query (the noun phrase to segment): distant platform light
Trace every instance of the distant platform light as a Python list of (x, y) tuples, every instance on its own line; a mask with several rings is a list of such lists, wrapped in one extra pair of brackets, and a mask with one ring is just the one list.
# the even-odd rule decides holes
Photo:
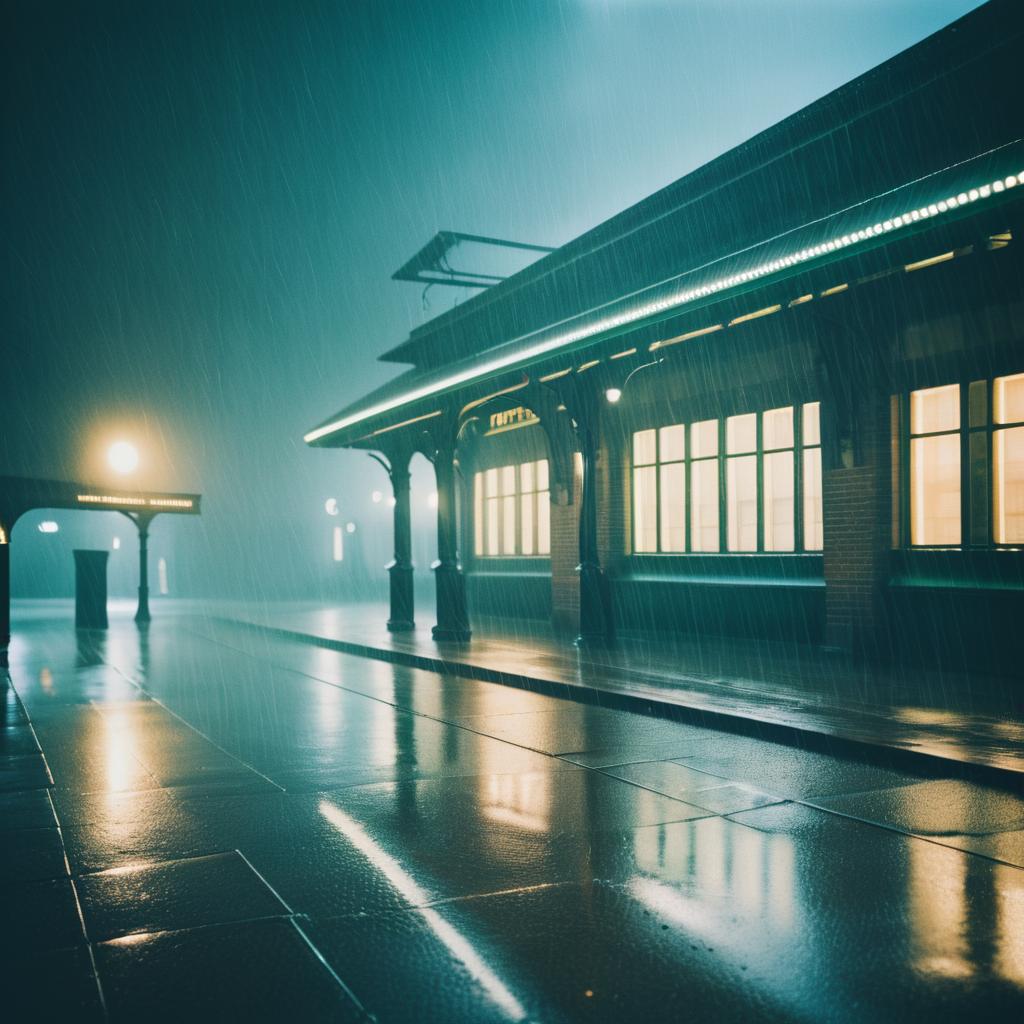
[(342, 529), (339, 525), (333, 528), (333, 561), (338, 562), (343, 561), (344, 555), (344, 546)]
[(430, 508), (435, 509), (438, 507), (438, 495), (437, 491), (432, 491), (428, 497), (427, 503)]
[(165, 558), (161, 557), (158, 561), (158, 573), (159, 593), (162, 595), (167, 595), (169, 591), (168, 584), (168, 578), (167, 563)]
[(378, 490), (374, 490), (371, 495), (372, 503), (379, 504), (383, 500), (383, 496), (382, 492)]
[(607, 389), (605, 393), (605, 396), (608, 402), (613, 404), (617, 403), (621, 399), (622, 393), (621, 389), (612, 387)]
[(59, 525), (54, 521), (47, 520), (39, 523), (38, 528), (39, 532), (46, 534), (54, 534), (59, 532)]
[(351, 521), (347, 523), (345, 528), (347, 533), (352, 534), (356, 531), (356, 524)]
[(113, 444), (108, 451), (108, 462), (115, 472), (125, 475), (135, 470), (139, 462), (139, 455), (135, 446), (125, 441), (118, 441)]
[(112, 542), (112, 550), (119, 550), (121, 545), (120, 537), (114, 536)]
[(339, 511), (338, 503), (336, 498), (330, 498), (325, 501), (324, 506), (326, 513), (330, 516), (337, 516)]

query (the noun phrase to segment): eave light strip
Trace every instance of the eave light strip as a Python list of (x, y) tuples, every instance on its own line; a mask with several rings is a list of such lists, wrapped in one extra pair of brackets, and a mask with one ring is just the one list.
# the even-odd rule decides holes
[(751, 269), (717, 279), (699, 287), (691, 288), (553, 336), (528, 347), (473, 366), (351, 415), (324, 425), (304, 435), (304, 442), (311, 443), (355, 424), (408, 404), (521, 363), (530, 361), (555, 350), (735, 287), (901, 228), (998, 194), (1024, 183), (1024, 170), (1017, 174), (998, 179), (850, 232), (827, 242), (800, 250), (763, 263)]

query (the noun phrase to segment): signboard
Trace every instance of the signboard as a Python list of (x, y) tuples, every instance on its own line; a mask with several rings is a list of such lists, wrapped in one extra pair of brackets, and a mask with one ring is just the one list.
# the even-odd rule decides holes
[(532, 411), (524, 407), (517, 407), (512, 409), (504, 410), (492, 413), (489, 418), (489, 428), (486, 434), (493, 434), (539, 423), (539, 420)]

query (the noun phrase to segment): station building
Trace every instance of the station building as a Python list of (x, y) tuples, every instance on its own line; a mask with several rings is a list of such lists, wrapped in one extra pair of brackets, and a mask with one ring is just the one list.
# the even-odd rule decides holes
[(545, 619), (585, 643), (640, 629), (696, 636), (771, 638), (819, 645), (863, 656), (1019, 673), (1024, 660), (1024, 297), (1021, 253), (1024, 153), (1018, 67), (1023, 21), (1015, 4), (996, 0), (419, 328), (380, 358), (412, 367), (307, 433), (309, 445), (368, 449), (387, 462), (394, 487), (395, 557), (391, 572), (391, 629), (410, 629), (414, 617), (409, 532), (409, 458), (418, 450), (433, 460), (438, 488), (437, 640), (467, 641), (473, 614)]

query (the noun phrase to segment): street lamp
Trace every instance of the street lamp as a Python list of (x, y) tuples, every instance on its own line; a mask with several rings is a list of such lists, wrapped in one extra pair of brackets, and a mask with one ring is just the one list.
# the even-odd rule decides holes
[(117, 441), (108, 449), (108, 462), (112, 469), (120, 475), (127, 475), (137, 468), (139, 461), (138, 452), (134, 445), (126, 441)]

